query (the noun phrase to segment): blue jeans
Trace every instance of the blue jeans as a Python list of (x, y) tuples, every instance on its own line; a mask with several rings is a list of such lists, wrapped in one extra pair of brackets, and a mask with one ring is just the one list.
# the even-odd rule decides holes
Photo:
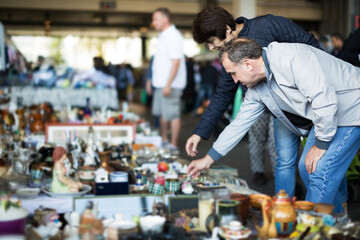
[(334, 212), (343, 212), (342, 202), (344, 201), (344, 195), (347, 191), (344, 189), (344, 178), (347, 170), (360, 146), (360, 127), (338, 127), (337, 131), (327, 150), (323, 156), (318, 162), (314, 173), (310, 174), (307, 173), (305, 163), (305, 158), (308, 151), (315, 144), (314, 126), (309, 135), (302, 155), (299, 162), (299, 169), (300, 175), (307, 189), (306, 200), (316, 203), (326, 203), (333, 204), (335, 207)]
[(274, 117), (274, 129), (275, 143), (277, 154), (277, 162), (275, 174), (275, 192), (278, 193), (283, 188), (291, 197), (295, 195), (296, 172), (296, 165), (298, 153), (299, 148), (300, 138), (285, 126), (281, 121)]

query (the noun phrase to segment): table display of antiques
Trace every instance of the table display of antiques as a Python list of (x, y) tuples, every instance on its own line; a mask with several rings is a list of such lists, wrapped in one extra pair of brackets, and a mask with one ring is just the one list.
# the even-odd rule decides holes
[[(106, 117), (103, 110), (93, 117), (87, 109), (83, 117), (88, 122), (98, 119), (106, 119), (110, 124), (69, 124), (49, 125), (49, 123), (72, 117), (64, 111), (58, 114), (47, 104), (27, 108), (18, 106), (15, 115), (8, 110), (1, 110), (0, 137), (0, 238), (4, 236), (26, 236), (30, 239), (115, 239), (268, 239), (272, 238), (297, 239), (360, 239), (360, 223), (352, 222), (346, 214), (333, 214), (333, 206), (328, 204), (297, 201), (282, 190), (272, 197), (251, 190), (245, 181), (237, 176), (237, 170), (226, 166), (217, 166), (202, 172), (198, 178), (187, 175), (187, 161), (179, 158), (179, 152), (147, 143), (134, 143), (135, 132), (151, 134), (148, 124), (134, 117), (127, 111), (116, 116)], [(42, 137), (48, 139), (46, 143), (37, 140)]]

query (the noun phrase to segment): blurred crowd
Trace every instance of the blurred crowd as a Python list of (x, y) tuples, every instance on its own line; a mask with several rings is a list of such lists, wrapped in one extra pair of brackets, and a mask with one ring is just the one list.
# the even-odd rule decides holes
[(343, 60), (355, 66), (360, 67), (360, 27), (350, 34), (348, 38), (345, 39), (341, 34), (336, 32), (329, 35), (320, 35), (315, 31), (310, 31), (319, 42), (322, 49), (327, 52), (334, 56)]

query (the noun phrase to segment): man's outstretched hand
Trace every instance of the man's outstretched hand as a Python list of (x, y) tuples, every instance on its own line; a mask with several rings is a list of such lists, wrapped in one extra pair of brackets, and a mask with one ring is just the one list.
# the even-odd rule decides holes
[(192, 176), (193, 177), (198, 177), (200, 174), (201, 170), (208, 169), (214, 161), (209, 155), (206, 155), (204, 158), (196, 160), (193, 160), (190, 164), (188, 168), (187, 174)]
[(193, 157), (195, 157), (196, 156), (198, 152), (197, 150), (197, 146), (201, 139), (199, 135), (194, 134), (187, 140), (185, 148), (188, 155), (188, 156)]

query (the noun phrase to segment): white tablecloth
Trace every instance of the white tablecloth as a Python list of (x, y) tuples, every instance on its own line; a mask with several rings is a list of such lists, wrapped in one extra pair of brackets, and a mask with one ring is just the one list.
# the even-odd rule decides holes
[(11, 101), (16, 103), (18, 97), (23, 97), (23, 103), (27, 105), (41, 103), (46, 102), (50, 102), (55, 109), (60, 109), (64, 105), (70, 104), (73, 106), (85, 106), (87, 97), (90, 97), (90, 102), (93, 107), (109, 107), (115, 109), (119, 109), (119, 104), (117, 98), (117, 93), (115, 89), (105, 89), (101, 90), (95, 89), (59, 89), (55, 88), (51, 89), (44, 88), (26, 87), (12, 87)]
[(73, 198), (53, 198), (41, 193), (37, 198), (33, 199), (20, 199), (22, 206), (23, 207), (28, 210), (30, 214), (33, 214), (35, 210), (42, 206), (45, 208), (49, 208), (56, 209), (56, 210), (58, 214), (70, 212), (73, 210)]

